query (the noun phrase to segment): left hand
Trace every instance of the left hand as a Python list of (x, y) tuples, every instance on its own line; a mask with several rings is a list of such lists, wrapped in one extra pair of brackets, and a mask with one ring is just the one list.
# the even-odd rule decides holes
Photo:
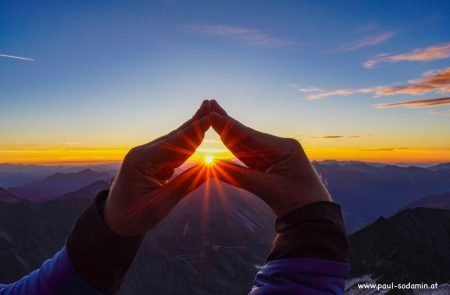
[(193, 154), (204, 138), (204, 133), (209, 129), (210, 125), (208, 114), (210, 110), (210, 102), (205, 99), (200, 108), (192, 118), (175, 130), (168, 134), (149, 143), (131, 149), (125, 157), (117, 177), (113, 184), (105, 205), (104, 216), (106, 222), (113, 232), (121, 236), (128, 237), (143, 234), (155, 227), (171, 210), (181, 199), (202, 184), (207, 177), (203, 170), (205, 166), (196, 166), (187, 170), (172, 180), (168, 181), (174, 173), (174, 169), (182, 164)]

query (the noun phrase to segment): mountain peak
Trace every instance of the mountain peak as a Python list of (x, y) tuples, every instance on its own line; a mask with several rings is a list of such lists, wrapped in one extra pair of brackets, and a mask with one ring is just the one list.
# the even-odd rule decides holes
[(24, 186), (12, 189), (12, 192), (21, 197), (34, 202), (38, 202), (51, 200), (61, 195), (76, 191), (92, 183), (100, 180), (109, 181), (112, 177), (108, 172), (98, 172), (89, 168), (75, 172), (67, 173), (58, 172), (39, 180)]
[(419, 207), (424, 208), (428, 208), (445, 209), (450, 210), (450, 192), (446, 192), (446, 193), (430, 195), (413, 202), (405, 206), (405, 208), (417, 208)]
[(358, 277), (369, 275), (379, 282), (396, 282), (400, 283), (413, 282), (437, 282), (442, 283), (450, 280), (450, 253), (447, 248), (450, 243), (450, 210), (425, 208), (414, 208), (404, 210), (387, 219), (380, 219), (363, 229), (353, 234), (349, 238), (351, 249), (350, 255), (351, 271), (351, 277)]

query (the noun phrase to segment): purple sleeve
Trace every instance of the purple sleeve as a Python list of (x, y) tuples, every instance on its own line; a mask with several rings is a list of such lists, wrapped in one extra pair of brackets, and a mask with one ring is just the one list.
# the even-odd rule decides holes
[(272, 249), (265, 264), (257, 274), (250, 295), (258, 295), (281, 294), (285, 295), (296, 294), (344, 294), (345, 280), (349, 271), (348, 256), (348, 243), (340, 206), (332, 202), (316, 202), (295, 210), (282, 218), (278, 218), (275, 225), (277, 235), (273, 243)]
[(57, 253), (50, 259), (44, 262), (40, 268), (25, 276), (19, 280), (9, 285), (0, 285), (0, 295), (77, 295), (81, 294), (90, 295), (100, 295), (104, 294), (87, 284), (85, 280), (82, 279), (74, 269), (68, 255), (67, 248), (63, 246), (62, 250)]
[(261, 268), (257, 274), (253, 287), (249, 295), (256, 295), (281, 294), (286, 295), (309, 294), (313, 295), (334, 294), (343, 294), (346, 276), (349, 270), (349, 266), (347, 263), (315, 258), (294, 258), (290, 259), (273, 260)]
[(118, 236), (110, 230), (103, 220), (103, 208), (109, 191), (100, 192), (94, 202), (85, 210), (76, 223), (67, 240), (66, 246), (52, 258), (44, 262), (41, 267), (14, 283), (7, 285), (0, 285), (0, 295), (105, 295), (116, 294), (119, 290), (126, 274), (140, 246), (143, 236), (125, 238)]

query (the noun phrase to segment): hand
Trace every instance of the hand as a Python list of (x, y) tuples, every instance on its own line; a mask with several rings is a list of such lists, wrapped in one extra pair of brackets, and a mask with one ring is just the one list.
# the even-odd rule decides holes
[(172, 180), (168, 181), (174, 173), (174, 169), (186, 161), (195, 151), (204, 138), (204, 133), (209, 129), (210, 125), (208, 114), (210, 110), (210, 101), (204, 101), (200, 108), (192, 118), (175, 130), (168, 134), (149, 143), (131, 149), (125, 157), (117, 177), (113, 184), (106, 202), (104, 213), (106, 223), (118, 235), (126, 237), (143, 234), (156, 226), (171, 210), (181, 199), (203, 183), (206, 175), (201, 170), (206, 168), (200, 166), (196, 166), (187, 170)]
[(257, 131), (245, 126), (231, 117), (213, 100), (211, 104), (211, 125), (220, 136), (223, 142), (237, 158), (249, 168), (226, 162), (218, 162), (215, 166), (216, 172), (212, 174), (214, 177), (251, 192), (264, 200), (278, 217), (282, 217), (291, 211), (313, 202), (322, 201), (331, 201), (331, 197), (315, 171), (300, 144), (297, 140), (278, 137)]

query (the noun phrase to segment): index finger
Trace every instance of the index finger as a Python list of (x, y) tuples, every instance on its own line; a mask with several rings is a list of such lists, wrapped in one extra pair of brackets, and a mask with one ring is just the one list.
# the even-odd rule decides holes
[(169, 135), (163, 140), (156, 143), (158, 150), (158, 157), (163, 162), (172, 162), (171, 166), (177, 167), (187, 160), (195, 151), (202, 141), (206, 132), (210, 126), (210, 120), (208, 116), (206, 116), (198, 120), (193, 120), (184, 128), (174, 133)]
[(273, 159), (277, 159), (284, 154), (284, 148), (286, 139), (261, 132), (255, 130), (246, 126), (233, 118), (229, 116), (224, 116), (213, 111), (210, 115), (211, 120), (211, 124), (214, 129), (220, 136), (223, 142), (234, 155), (248, 166), (252, 168), (257, 167), (261, 167), (257, 170), (262, 170), (266, 169), (270, 166)]
[(203, 101), (200, 107), (193, 116), (193, 117), (188, 120), (176, 129), (169, 133), (153, 141), (152, 143), (163, 140), (173, 135), (187, 127), (191, 124), (196, 120), (198, 120), (206, 116), (210, 112), (211, 106), (211, 102), (208, 100), (203, 100)]

